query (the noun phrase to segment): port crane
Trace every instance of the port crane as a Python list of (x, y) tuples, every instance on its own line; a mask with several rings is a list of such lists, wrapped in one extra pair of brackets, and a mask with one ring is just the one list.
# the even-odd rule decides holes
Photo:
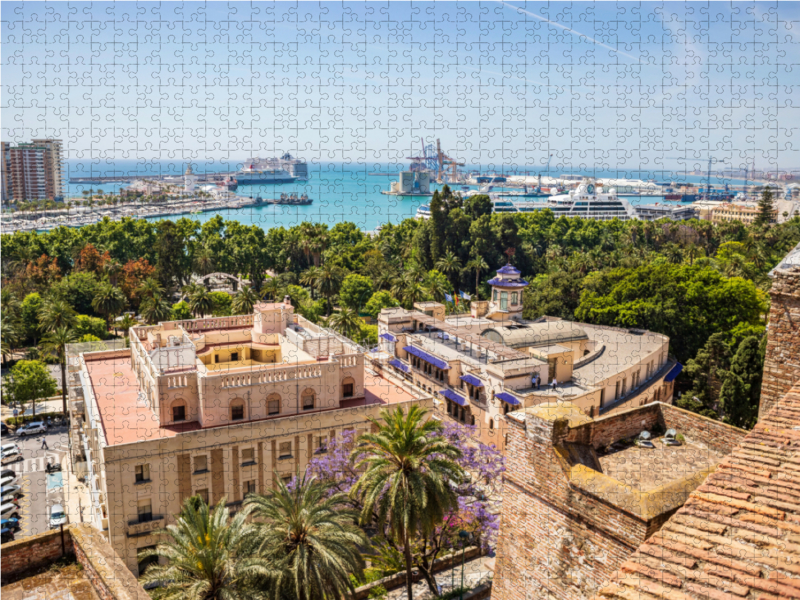
[(412, 160), (411, 171), (424, 170), (429, 170), (435, 173), (437, 182), (442, 183), (442, 179), (446, 167), (451, 171), (451, 178), (453, 182), (457, 181), (458, 174), (457, 167), (461, 166), (465, 166), (465, 162), (459, 162), (445, 154), (441, 149), (440, 139), (437, 138), (435, 146), (432, 144), (425, 145), (424, 139), (420, 138), (422, 149), (422, 156), (417, 156), (407, 157), (407, 160)]

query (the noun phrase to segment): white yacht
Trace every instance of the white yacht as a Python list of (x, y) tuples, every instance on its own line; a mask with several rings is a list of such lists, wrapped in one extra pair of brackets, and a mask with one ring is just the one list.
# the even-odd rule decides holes
[[(535, 201), (513, 200), (484, 189), (476, 193), (488, 193), (493, 205), (493, 213), (519, 213), (532, 212), (549, 209), (553, 212), (555, 216), (578, 217), (597, 220), (611, 220), (615, 218), (622, 220), (637, 219), (636, 211), (627, 200), (618, 196), (616, 190), (612, 188), (608, 193), (597, 193), (595, 180), (591, 178), (584, 178), (577, 188), (565, 194), (550, 196), (546, 201)], [(426, 219), (430, 217), (430, 211), (429, 206), (423, 205), (418, 208), (416, 217)]]

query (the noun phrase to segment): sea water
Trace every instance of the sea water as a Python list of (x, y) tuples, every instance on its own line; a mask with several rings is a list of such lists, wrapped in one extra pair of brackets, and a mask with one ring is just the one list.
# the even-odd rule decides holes
[[(309, 163), (309, 181), (280, 184), (239, 185), (235, 195), (246, 197), (277, 198), (282, 194), (305, 194), (314, 202), (308, 206), (265, 205), (240, 209), (223, 209), (214, 212), (180, 215), (204, 223), (219, 213), (225, 219), (236, 220), (244, 224), (256, 224), (266, 229), (279, 226), (289, 227), (305, 221), (325, 223), (331, 226), (344, 221), (353, 222), (364, 231), (373, 231), (385, 223), (396, 223), (415, 216), (418, 206), (429, 203), (430, 197), (404, 197), (383, 195), (381, 191), (388, 190), (391, 181), (396, 180), (399, 166), (375, 164)], [(146, 161), (122, 160), (111, 163), (67, 160), (67, 177), (155, 175), (181, 176), (186, 170), (186, 164), (179, 161)], [(626, 170), (594, 170), (583, 168), (561, 168), (555, 175), (566, 173), (604, 178), (623, 178), (697, 184), (705, 183), (706, 177), (666, 171)], [(102, 184), (68, 184), (65, 196), (72, 198), (84, 198), (83, 192), (90, 190), (116, 193), (128, 183), (106, 183)], [(197, 174), (237, 171), (242, 166), (241, 162), (208, 161), (203, 163), (192, 162), (193, 172)], [(631, 196), (620, 194), (634, 205), (662, 202), (664, 196)], [(719, 187), (725, 184), (741, 185), (742, 180), (726, 179), (712, 176), (712, 186)], [(520, 172), (536, 172), (534, 167), (528, 169), (519, 168)], [(432, 185), (432, 189), (440, 189), (442, 185)], [(459, 191), (462, 185), (450, 186)]]

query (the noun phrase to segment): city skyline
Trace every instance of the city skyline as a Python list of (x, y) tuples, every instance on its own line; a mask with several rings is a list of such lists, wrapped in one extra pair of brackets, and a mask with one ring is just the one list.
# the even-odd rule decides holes
[(272, 4), (54, 4), (2, 3), (4, 62), (3, 139), (16, 142), (35, 137), (61, 137), (67, 159), (204, 161), (245, 159), (252, 154), (269, 155), (289, 151), (311, 162), (399, 163), (438, 137), (449, 154), (468, 164), (503, 168), (544, 165), (551, 153), (557, 163), (579, 167), (704, 170), (710, 154), (718, 160), (717, 169), (736, 169), (755, 162), (757, 169), (787, 169), (800, 164), (791, 140), (799, 119), (791, 97), (798, 78), (785, 44), (797, 43), (798, 7), (791, 5), (678, 3), (630, 5), (510, 3)]

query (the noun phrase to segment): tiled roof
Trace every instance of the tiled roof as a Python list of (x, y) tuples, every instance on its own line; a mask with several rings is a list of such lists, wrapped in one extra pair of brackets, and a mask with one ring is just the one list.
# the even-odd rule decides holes
[(800, 386), (793, 388), (706, 480), (689, 498), (681, 509), (627, 561), (623, 563), (611, 582), (599, 590), (598, 598), (618, 598), (626, 600), (649, 600), (655, 598), (670, 600), (776, 600), (786, 598), (800, 598)]

